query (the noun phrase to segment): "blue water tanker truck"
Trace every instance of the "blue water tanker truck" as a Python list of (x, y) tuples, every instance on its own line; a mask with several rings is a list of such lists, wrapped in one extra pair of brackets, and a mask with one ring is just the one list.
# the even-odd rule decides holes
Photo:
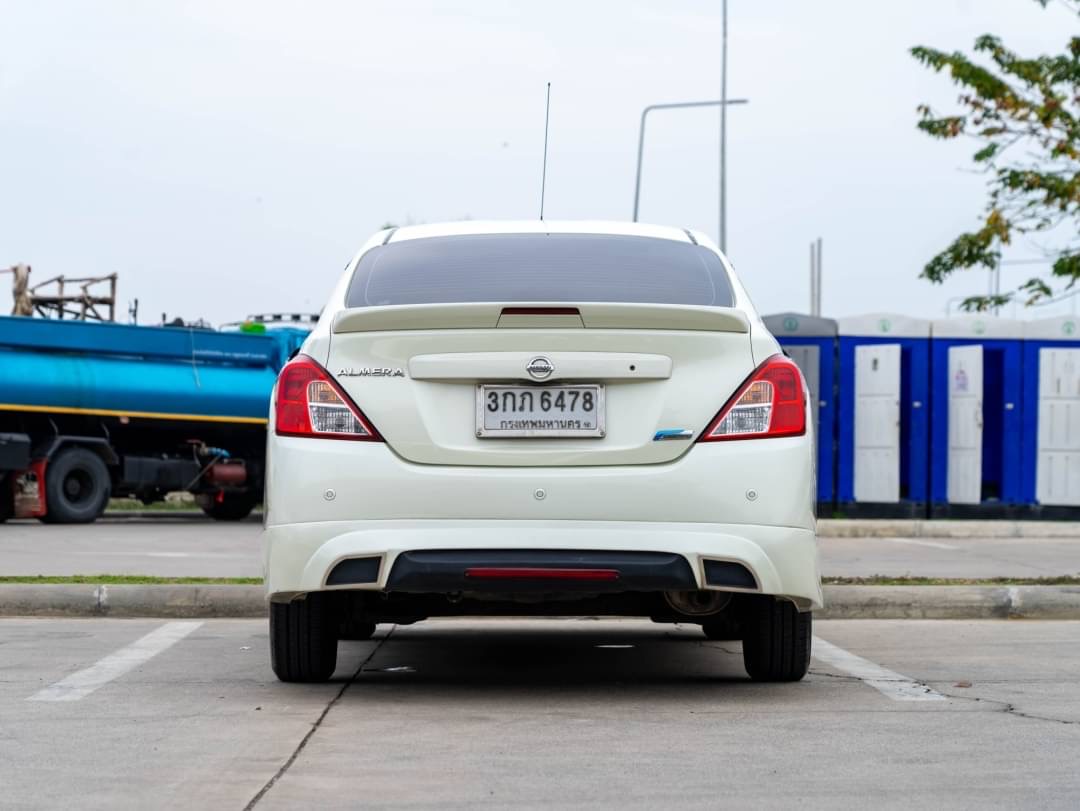
[(258, 334), (183, 326), (144, 326), (0, 316), (0, 518), (35, 517), (50, 523), (89, 523), (102, 514), (110, 497), (133, 497), (149, 504), (176, 490), (192, 492), (205, 513), (218, 520), (238, 520), (248, 515), (262, 497), (266, 430), (270, 396), (278, 371), (304, 340), (309, 327), (269, 328)]

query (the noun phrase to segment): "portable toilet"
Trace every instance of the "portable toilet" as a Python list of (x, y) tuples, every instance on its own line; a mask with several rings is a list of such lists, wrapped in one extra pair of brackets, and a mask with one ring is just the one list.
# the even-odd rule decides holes
[(964, 512), (974, 505), (985, 513), (1023, 503), (1020, 440), (1022, 424), (1022, 404), (1023, 322), (986, 316), (934, 320), (931, 331), (931, 439), (930, 462), (931, 512), (935, 515)]
[[(1022, 498), (1040, 509), (1057, 507), (1072, 508), (1080, 507), (1080, 319), (1076, 315), (1026, 322), (1024, 330), (1022, 465)], [(1075, 511), (1063, 510), (1062, 515), (1075, 516)]]
[(830, 510), (835, 498), (835, 430), (836, 346), (837, 324), (835, 320), (788, 312), (763, 317), (765, 325), (802, 371), (809, 389), (817, 448), (817, 499), (822, 508)]
[(838, 414), (837, 501), (840, 508), (850, 512), (917, 516), (923, 513), (928, 496), (929, 407), (929, 321), (891, 314), (871, 314), (838, 320), (839, 409)]

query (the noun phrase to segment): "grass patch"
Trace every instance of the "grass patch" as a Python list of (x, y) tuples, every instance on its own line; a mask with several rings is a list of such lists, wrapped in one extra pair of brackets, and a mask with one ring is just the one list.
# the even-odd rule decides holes
[(109, 501), (106, 512), (199, 512), (201, 508), (193, 501), (161, 501), (145, 504), (137, 499), (121, 498), (114, 498)]
[(999, 577), (995, 578), (939, 578), (917, 577), (894, 577), (879, 575), (865, 577), (822, 577), (822, 583), (828, 585), (911, 586), (1016, 586), (1039, 585), (1043, 586), (1080, 585), (1080, 576), (1073, 575), (1069, 576), (1022, 578)]
[[(135, 512), (140, 513), (203, 513), (196, 501), (190, 499), (180, 500), (166, 500), (145, 504), (141, 500), (130, 498), (114, 498), (109, 501), (105, 514), (118, 514)], [(257, 512), (262, 510), (262, 504), (257, 504), (254, 509)]]
[(98, 575), (52, 576), (0, 576), (0, 584), (36, 584), (40, 585), (55, 584), (122, 585), (262, 585), (262, 578), (248, 577), (228, 577), (222, 578), (200, 577), (162, 577), (138, 575), (123, 575), (104, 574)]

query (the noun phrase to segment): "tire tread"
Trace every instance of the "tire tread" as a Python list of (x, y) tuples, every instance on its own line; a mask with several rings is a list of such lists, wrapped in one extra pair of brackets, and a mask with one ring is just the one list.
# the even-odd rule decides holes
[(769, 599), (755, 601), (748, 609), (744, 622), (743, 651), (745, 668), (754, 681), (798, 681), (805, 676), (809, 668), (812, 634), (812, 615), (808, 612), (799, 612), (793, 603), (784, 600)]
[(304, 598), (285, 603), (270, 603), (270, 636), (272, 668), (279, 679), (286, 682), (322, 682), (330, 679), (336, 667), (338, 642), (328, 597), (324, 594), (313, 593)]
[[(92, 523), (106, 510), (111, 494), (112, 485), (107, 466), (96, 453), (83, 447), (73, 446), (60, 451), (48, 464), (45, 471), (46, 513), (41, 519), (43, 523), (70, 524)], [(68, 503), (61, 490), (64, 475), (71, 467), (80, 467), (90, 475), (97, 491), (93, 501), (88, 507), (82, 509)]]

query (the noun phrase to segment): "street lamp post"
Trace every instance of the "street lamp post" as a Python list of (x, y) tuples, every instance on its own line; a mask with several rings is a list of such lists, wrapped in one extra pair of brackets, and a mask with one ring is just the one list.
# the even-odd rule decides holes
[[(648, 114), (653, 110), (718, 106), (723, 110), (729, 105), (747, 104), (749, 99), (725, 99), (716, 100), (655, 104), (647, 106), (642, 111), (640, 124), (633, 211), (633, 222), (638, 221), (644, 140), (646, 123)], [(725, 202), (723, 192), (724, 177), (721, 177), (721, 228), (719, 233), (721, 249), (723, 250), (725, 239), (723, 218)], [(723, 136), (721, 140), (723, 146)]]
[(719, 245), (721, 252), (726, 253), (726, 119), (727, 97), (727, 57), (728, 27), (727, 0), (722, 0), (722, 24), (721, 79), (719, 165), (719, 202), (718, 225)]

